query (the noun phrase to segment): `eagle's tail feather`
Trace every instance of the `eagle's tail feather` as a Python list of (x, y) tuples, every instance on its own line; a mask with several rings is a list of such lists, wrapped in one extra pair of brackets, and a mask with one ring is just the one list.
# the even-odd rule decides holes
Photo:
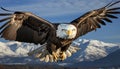
[[(56, 62), (56, 60), (52, 54), (50, 54), (46, 48), (46, 46), (42, 46), (28, 53), (29, 56), (34, 55), (32, 56), (36, 56), (35, 57), (40, 59), (40, 61), (51, 62)], [(58, 54), (58, 58), (57, 61), (60, 60), (64, 60), (68, 57), (72, 56), (73, 53), (77, 52), (80, 48), (76, 46), (70, 46), (67, 51), (64, 52), (63, 57), (63, 58), (60, 57), (61, 49), (59, 49), (55, 52)]]
[(36, 53), (40, 53), (39, 54), (43, 52), (41, 51), (44, 51), (46, 47), (44, 46), (42, 46), (28, 53), (29, 57), (30, 56)]
[(52, 62), (54, 61), (53, 57), (50, 53), (49, 55), (49, 61)]
[(70, 46), (68, 49), (71, 53), (72, 54), (77, 52), (80, 48), (79, 48), (75, 46)]
[(66, 52), (66, 54), (69, 58), (72, 54), (68, 49)]

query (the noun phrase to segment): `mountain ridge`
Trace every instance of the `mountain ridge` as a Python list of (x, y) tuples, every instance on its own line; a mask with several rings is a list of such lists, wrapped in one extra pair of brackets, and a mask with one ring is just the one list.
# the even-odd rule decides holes
[[(111, 53), (119, 49), (120, 49), (120, 45), (119, 44), (107, 43), (101, 41), (95, 40), (79, 39), (75, 40), (72, 44), (72, 45), (76, 45), (81, 48), (78, 52), (74, 54), (70, 57), (63, 61), (63, 63), (74, 63), (88, 61), (93, 61), (98, 60), (105, 57)], [(25, 63), (25, 64), (29, 63), (27, 64), (32, 63), (43, 63), (45, 62), (40, 62), (39, 59), (27, 55), (28, 52), (33, 50), (41, 46), (42, 45), (36, 45), (32, 43), (27, 43), (14, 41), (10, 41), (2, 39), (0, 39), (0, 64), (4, 63), (4, 64), (8, 63), (7, 64), (21, 63), (21, 64)], [(20, 61), (21, 60), (23, 61)]]

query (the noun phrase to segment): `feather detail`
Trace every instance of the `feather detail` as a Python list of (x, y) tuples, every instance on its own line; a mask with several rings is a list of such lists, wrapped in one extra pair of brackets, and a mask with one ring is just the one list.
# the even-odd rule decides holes
[[(61, 49), (59, 48), (56, 52), (58, 55), (57, 59), (58, 58), (56, 61), (53, 56), (53, 55), (50, 54), (46, 48), (45, 44), (44, 46), (42, 46), (28, 53), (30, 57), (31, 55), (32, 57), (32, 55), (39, 59), (41, 60), (39, 61), (52, 62), (56, 62), (60, 60), (64, 60), (68, 58), (67, 57), (73, 56), (71, 55), (76, 52), (80, 49), (80, 48), (76, 46), (70, 46), (67, 51), (63, 52), (64, 59), (63, 59), (60, 57)], [(43, 54), (43, 52), (44, 52), (44, 53)]]

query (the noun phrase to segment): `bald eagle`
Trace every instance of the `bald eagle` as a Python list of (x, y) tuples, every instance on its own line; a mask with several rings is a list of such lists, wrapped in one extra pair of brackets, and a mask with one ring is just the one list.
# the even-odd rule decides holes
[[(7, 40), (11, 40), (23, 42), (38, 44), (41, 44), (42, 46), (34, 50), (29, 52), (28, 55), (33, 55), (41, 60), (41, 61), (52, 62), (60, 60), (64, 60), (68, 57), (69, 57), (79, 49), (77, 46), (72, 46), (71, 44), (74, 40), (83, 35), (87, 34), (87, 33), (97, 29), (97, 28), (101, 28), (101, 25), (106, 25), (105, 21), (108, 22), (112, 23), (112, 20), (109, 19), (111, 18), (115, 19), (119, 17), (114, 16), (114, 14), (120, 14), (120, 11), (118, 11), (120, 8), (120, 7), (111, 7), (114, 5), (120, 2), (120, 1), (115, 1), (117, 2), (111, 2), (105, 6), (101, 8), (90, 11), (81, 16), (74, 20), (69, 23), (52, 23), (44, 19), (33, 14), (29, 12), (13, 11), (11, 11), (1, 7), (1, 9), (8, 12), (8, 13), (0, 13), (0, 16), (4, 16), (6, 18), (1, 19), (0, 22), (4, 24), (0, 27), (0, 32), (1, 38), (3, 38)], [(11, 12), (13, 12), (14, 13), (9, 13)]]

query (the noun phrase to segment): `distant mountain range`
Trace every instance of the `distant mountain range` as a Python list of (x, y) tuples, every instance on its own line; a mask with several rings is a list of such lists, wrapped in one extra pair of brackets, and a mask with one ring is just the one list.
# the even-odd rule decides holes
[[(61, 66), (69, 66), (69, 65), (74, 67), (75, 66), (96, 66), (100, 67), (98, 66), (103, 66), (103, 63), (105, 63), (104, 66), (108, 66), (113, 65), (113, 66), (118, 65), (116, 66), (120, 65), (119, 59), (120, 57), (120, 44), (106, 43), (101, 41), (95, 40), (78, 39), (74, 41), (72, 45), (76, 45), (80, 47), (81, 49), (76, 53), (72, 55), (72, 56), (61, 62), (55, 63), (51, 63), (53, 64)], [(46, 64), (50, 64), (48, 63), (47, 63), (39, 61), (39, 59), (27, 55), (28, 52), (33, 50), (41, 46), (42, 45), (36, 45), (32, 43), (30, 44), (31, 43), (26, 43), (14, 41), (10, 41), (2, 39), (0, 39), (0, 64), (41, 64), (42, 63)]]

